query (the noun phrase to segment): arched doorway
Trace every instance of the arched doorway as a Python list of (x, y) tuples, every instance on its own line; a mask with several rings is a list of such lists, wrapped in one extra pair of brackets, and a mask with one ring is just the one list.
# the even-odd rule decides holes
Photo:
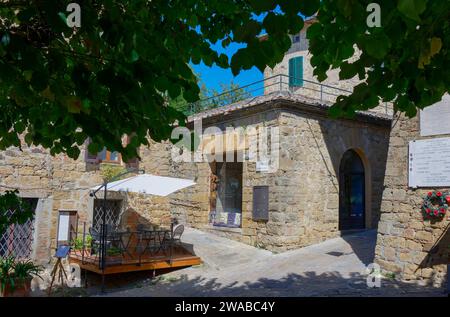
[(364, 229), (365, 227), (365, 172), (363, 162), (357, 153), (353, 150), (348, 150), (344, 154), (340, 164), (339, 173), (339, 230)]

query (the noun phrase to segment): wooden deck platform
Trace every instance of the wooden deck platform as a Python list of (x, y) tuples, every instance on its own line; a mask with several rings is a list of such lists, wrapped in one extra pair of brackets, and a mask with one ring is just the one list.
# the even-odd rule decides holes
[(178, 247), (173, 249), (172, 257), (164, 253), (148, 255), (150, 254), (142, 255), (140, 259), (138, 254), (124, 254), (122, 257), (106, 258), (106, 265), (103, 271), (99, 268), (99, 258), (96, 256), (90, 255), (85, 252), (84, 256), (79, 252), (72, 252), (69, 256), (69, 262), (78, 264), (81, 268), (93, 272), (104, 275), (130, 272), (137, 271), (153, 270), (188, 267), (201, 264), (202, 262), (200, 258), (183, 247)]

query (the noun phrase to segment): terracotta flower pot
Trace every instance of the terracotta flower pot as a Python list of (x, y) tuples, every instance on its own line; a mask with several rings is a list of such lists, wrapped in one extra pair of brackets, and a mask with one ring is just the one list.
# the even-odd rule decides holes
[(31, 288), (31, 284), (32, 278), (27, 278), (29, 279), (21, 280), (16, 280), (15, 282), (15, 286), (13, 289), (9, 283), (6, 284), (6, 286), (1, 295), (3, 297), (28, 297), (30, 296)]

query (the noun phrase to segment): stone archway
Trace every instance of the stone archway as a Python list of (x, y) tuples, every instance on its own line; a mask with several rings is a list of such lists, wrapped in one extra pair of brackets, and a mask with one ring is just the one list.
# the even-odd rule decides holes
[(339, 230), (365, 229), (367, 216), (366, 212), (367, 182), (367, 178), (365, 165), (361, 157), (356, 151), (351, 149), (346, 151), (342, 157), (339, 168)]

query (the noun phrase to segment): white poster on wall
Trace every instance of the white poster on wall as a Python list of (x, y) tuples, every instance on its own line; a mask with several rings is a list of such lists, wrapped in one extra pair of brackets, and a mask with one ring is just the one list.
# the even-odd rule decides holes
[(420, 135), (423, 136), (450, 134), (450, 95), (445, 94), (441, 101), (420, 111)]
[(68, 238), (69, 229), (70, 215), (68, 214), (60, 214), (59, 218), (58, 233), (58, 241), (68, 241), (69, 237)]
[(409, 187), (446, 187), (450, 186), (450, 138), (434, 138), (436, 139), (417, 140), (409, 142), (409, 151), (408, 156), (409, 164), (408, 168), (409, 174)]

